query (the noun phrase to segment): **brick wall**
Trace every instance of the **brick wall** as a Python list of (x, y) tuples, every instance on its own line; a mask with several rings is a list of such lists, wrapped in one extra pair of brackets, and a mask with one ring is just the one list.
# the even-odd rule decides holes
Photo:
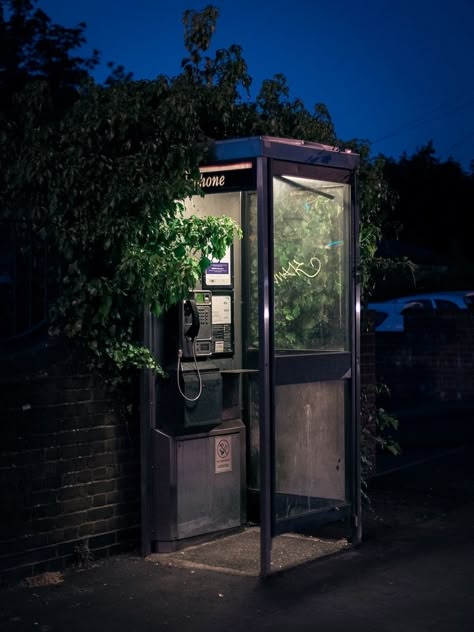
[(117, 403), (98, 378), (85, 371), (81, 362), (72, 356), (64, 346), (52, 342), (45, 337), (24, 349), (2, 355), (2, 369), (0, 373), (1, 425), (0, 460), (0, 576), (7, 581), (30, 574), (60, 569), (74, 562), (79, 549), (92, 551), (95, 558), (137, 545), (139, 532), (139, 457), (138, 422), (128, 423), (118, 411)]
[(447, 314), (437, 314), (429, 316), (413, 314), (405, 318), (405, 333), (376, 333), (376, 345), (377, 379), (387, 384), (391, 391), (391, 406), (397, 408), (441, 402), (453, 402), (470, 404), (474, 403), (474, 313), (466, 310)]

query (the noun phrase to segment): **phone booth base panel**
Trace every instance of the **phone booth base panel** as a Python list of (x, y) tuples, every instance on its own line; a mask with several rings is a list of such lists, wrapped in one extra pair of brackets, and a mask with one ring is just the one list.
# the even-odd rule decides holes
[(245, 479), (245, 427), (239, 419), (222, 423), (210, 431), (193, 434), (173, 436), (159, 430), (153, 430), (153, 447), (155, 500), (152, 512), (152, 537), (154, 552), (171, 552), (194, 542), (197, 537), (225, 532), (238, 529), (246, 520), (245, 503), (246, 486)]

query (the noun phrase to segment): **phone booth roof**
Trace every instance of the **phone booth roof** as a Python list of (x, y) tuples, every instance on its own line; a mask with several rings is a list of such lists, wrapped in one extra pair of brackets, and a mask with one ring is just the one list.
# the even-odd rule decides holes
[(293, 162), (351, 170), (355, 170), (359, 162), (359, 156), (349, 150), (342, 150), (336, 147), (325, 145), (319, 143), (300, 140), (263, 136), (216, 141), (212, 144), (209, 159), (209, 164), (217, 162), (224, 162), (264, 157)]

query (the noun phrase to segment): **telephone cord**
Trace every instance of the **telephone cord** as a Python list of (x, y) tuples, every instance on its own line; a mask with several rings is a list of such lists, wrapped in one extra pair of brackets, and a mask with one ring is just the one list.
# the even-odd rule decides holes
[(182, 374), (182, 365), (181, 361), (182, 355), (182, 351), (181, 348), (178, 352), (177, 377), (177, 384), (178, 390), (181, 395), (185, 400), (189, 402), (193, 402), (197, 401), (200, 397), (202, 393), (202, 379), (196, 357), (195, 348), (195, 340), (193, 340), (192, 346), (194, 362), (195, 367), (199, 382), (199, 387), (198, 394), (193, 398), (187, 397), (184, 393), (181, 388), (180, 381), (180, 374)]

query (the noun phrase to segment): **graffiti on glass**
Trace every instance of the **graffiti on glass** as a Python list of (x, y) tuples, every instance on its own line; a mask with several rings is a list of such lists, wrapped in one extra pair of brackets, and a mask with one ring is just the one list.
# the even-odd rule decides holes
[(287, 267), (282, 266), (281, 270), (274, 274), (274, 282), (277, 284), (291, 277), (304, 276), (310, 278), (315, 278), (321, 272), (321, 261), (318, 257), (314, 256), (307, 263), (298, 261), (295, 259), (289, 262)]

